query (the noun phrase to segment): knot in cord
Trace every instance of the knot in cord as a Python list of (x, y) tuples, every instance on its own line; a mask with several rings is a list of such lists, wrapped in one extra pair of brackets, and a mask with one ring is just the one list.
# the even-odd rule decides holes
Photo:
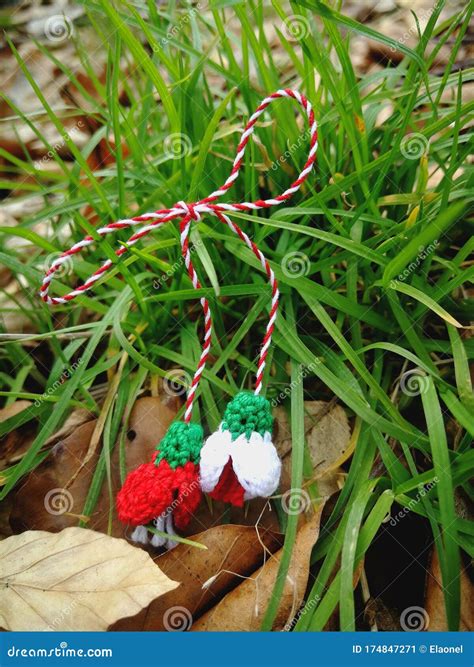
[(197, 221), (201, 220), (201, 215), (196, 209), (198, 204), (194, 203), (187, 203), (183, 201), (179, 201), (176, 206), (180, 207), (183, 211), (184, 218), (185, 217), (189, 216), (192, 220)]

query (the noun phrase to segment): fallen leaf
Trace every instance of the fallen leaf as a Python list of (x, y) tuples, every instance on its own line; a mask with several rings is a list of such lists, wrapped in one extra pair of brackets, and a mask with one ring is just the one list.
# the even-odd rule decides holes
[(255, 499), (246, 503), (241, 508), (231, 506), (227, 503), (215, 501), (209, 502), (204, 498), (192, 518), (189, 524), (183, 532), (184, 536), (191, 537), (197, 533), (207, 529), (210, 529), (221, 523), (228, 523), (253, 527), (258, 523), (262, 529), (269, 530), (276, 533), (280, 533), (281, 529), (277, 513), (272, 510), (271, 503), (266, 499)]
[[(425, 600), (425, 609), (429, 620), (425, 629), (436, 632), (444, 632), (448, 631), (441, 572), (437, 550), (433, 550), (430, 566), (427, 574)], [(474, 587), (465, 569), (462, 567), (460, 580), (461, 586), (461, 614), (460, 631), (472, 631), (474, 628), (474, 609), (471, 602), (474, 598)]]
[(79, 408), (72, 411), (60, 429), (49, 438), (45, 443), (45, 447), (50, 446), (66, 438), (78, 429), (79, 427), (93, 419), (93, 416), (87, 409)]
[[(7, 433), (1, 439), (0, 466), (1, 471), (17, 462), (25, 453), (28, 449), (34, 437), (36, 429), (36, 425), (30, 417), (26, 422)], [(18, 400), (0, 410), (0, 423), (3, 423), (25, 411), (33, 404), (29, 401), (25, 400)]]
[(9, 516), (12, 510), (13, 504), (13, 495), (9, 494), (0, 504), (0, 541), (12, 535), (12, 531), (9, 520)]
[(346, 412), (341, 406), (317, 401), (313, 401), (305, 404), (306, 420), (308, 424), (307, 441), (315, 473), (318, 478), (322, 478), (333, 471), (335, 463), (344, 456), (349, 446), (351, 433)]
[(35, 631), (54, 630), (95, 631), (104, 630), (118, 619), (133, 615), (156, 598), (175, 588), (178, 584), (168, 578), (143, 550), (133, 547), (125, 541), (89, 530), (74, 527), (55, 533), (31, 531), (5, 539), (0, 545), (1, 576), (0, 581), (0, 627), (12, 631)]
[[(273, 553), (280, 549), (283, 542), (283, 536), (260, 527), (240, 525), (221, 525), (192, 536), (192, 539), (206, 546), (207, 550), (203, 551), (183, 544), (155, 559), (164, 573), (181, 584), (179, 588), (153, 601), (150, 606), (136, 617), (120, 621), (113, 626), (112, 630), (141, 630), (154, 631), (186, 628), (172, 627), (170, 615), (177, 609), (181, 611), (174, 616), (176, 624), (182, 618), (182, 624), (189, 626), (206, 610), (213, 606), (227, 593), (242, 581), (241, 577), (248, 577), (264, 563), (265, 553)], [(203, 584), (212, 579), (212, 585), (203, 589)]]
[(127, 469), (131, 470), (142, 463), (149, 460), (158, 443), (165, 434), (168, 427), (174, 418), (181, 404), (180, 398), (176, 396), (168, 396), (164, 394), (158, 397), (144, 397), (137, 400), (133, 408), (129, 419), (126, 443), (126, 455)]
[(8, 419), (15, 416), (27, 408), (32, 404), (31, 401), (25, 400), (18, 400), (3, 408), (0, 411), (0, 423), (2, 423)]
[[(282, 548), (277, 553), (269, 557), (264, 565), (235, 589), (229, 593), (213, 608), (202, 616), (191, 628), (195, 631), (255, 631), (259, 630), (274, 587), (282, 554)], [(273, 630), (281, 630), (289, 624), (301, 605), (305, 592), (309, 575), (310, 557), (312, 548), (318, 537), (322, 506), (317, 512), (299, 528), (278, 610), (273, 626)]]
[[(313, 465), (314, 477), (317, 482), (320, 496), (327, 497), (340, 490), (340, 479), (343, 474), (340, 464), (351, 454), (351, 432), (346, 412), (341, 406), (323, 401), (306, 401), (304, 422), (306, 441)], [(292, 444), (291, 431), (286, 411), (279, 406), (275, 413), (278, 427), (276, 441), (276, 445), (283, 462), (281, 488), (284, 492), (290, 487), (291, 473), (291, 448)]]

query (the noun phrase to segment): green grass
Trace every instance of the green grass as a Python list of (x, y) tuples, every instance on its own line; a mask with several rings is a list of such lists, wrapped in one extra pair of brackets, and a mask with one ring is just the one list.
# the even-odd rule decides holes
[[(358, 622), (352, 582), (354, 570), (373, 541), (393, 502), (404, 505), (417, 496), (419, 485), (439, 480), (413, 511), (427, 518), (440, 559), (448, 624), (455, 631), (460, 620), (460, 549), (473, 553), (472, 528), (454, 509), (457, 489), (472, 496), (469, 476), (472, 471), (473, 399), (469, 368), (474, 346), (465, 332), (474, 312), (465, 295), (474, 271), (470, 262), (474, 178), (466, 158), (472, 150), (473, 102), (462, 102), (462, 85), (474, 78), (474, 70), (455, 71), (454, 62), (473, 10), (469, 5), (444, 24), (438, 18), (444, 2), (438, 3), (414, 49), (398, 44), (404, 60), (366, 75), (355, 74), (349, 55), (350, 37), (357, 32), (391, 47), (394, 41), (315, 0), (297, 2), (213, 2), (209, 11), (156, 7), (154, 2), (116, 3), (100, 0), (84, 3), (87, 16), (108, 56), (105, 83), (94, 72), (94, 53), (88, 53), (77, 30), (74, 39), (78, 56), (97, 93), (86, 90), (66, 64), (45, 45), (41, 50), (79, 89), (98, 128), (81, 151), (65, 132), (64, 122), (76, 111), (70, 106), (53, 109), (12, 43), (12, 52), (49, 119), (63, 136), (74, 162), (53, 154), (57, 170), (38, 171), (26, 148), (19, 158), (0, 148), (6, 166), (0, 183), (18, 199), (41, 195), (45, 205), (15, 227), (0, 229), (0, 261), (10, 270), (20, 293), (13, 306), (29, 320), (31, 336), (1, 336), (0, 345), (1, 394), (7, 405), (22, 397), (38, 402), (0, 425), (3, 436), (35, 417), (41, 426), (25, 457), (3, 473), (2, 499), (45, 458), (44, 444), (76, 405), (86, 407), (104, 420), (101, 454), (83, 513), (91, 515), (103, 484), (110, 484), (110, 452), (119, 445), (124, 474), (124, 422), (138, 393), (176, 364), (192, 375), (199, 356), (202, 319), (188, 318), (188, 312), (200, 313), (196, 298), (205, 294), (211, 302), (216, 333), (212, 360), (203, 375), (197, 416), (209, 432), (217, 426), (228, 398), (250, 383), (256, 368), (259, 334), (263, 335), (270, 299), (261, 269), (253, 256), (230, 231), (205, 217), (197, 226), (200, 241), (194, 257), (203, 288), (195, 293), (180, 260), (178, 230), (172, 223), (133, 248), (88, 295), (50, 311), (37, 297), (47, 255), (58, 253), (94, 229), (82, 213), (87, 205), (104, 224), (125, 216), (202, 198), (222, 184), (228, 176), (243, 123), (265, 94), (284, 86), (297, 87), (313, 101), (320, 136), (316, 172), (287, 207), (233, 216), (268, 256), (281, 285), (282, 303), (267, 380), (267, 397), (273, 398), (291, 384), (295, 388), (289, 402), (294, 448), (292, 486), (297, 489), (308, 475), (303, 426), (304, 400), (337, 398), (353, 420), (359, 434), (343, 488), (311, 557), (318, 575), (294, 630), (321, 630), (339, 604), (341, 629), (354, 629)], [(305, 162), (306, 141), (301, 141), (294, 104), (286, 100), (272, 105), (246, 154), (244, 169), (225, 201), (246, 201), (281, 193)], [(104, 238), (74, 261), (73, 269), (52, 284), (55, 295), (68, 292), (77, 277), (83, 280), (129, 236), (124, 232)], [(262, 628), (269, 629), (275, 616), (296, 535), (296, 519), (288, 517), (279, 577)], [(39, 116), (17, 107), (9, 99), (12, 117), (27, 123), (50, 151)], [(110, 369), (116, 376), (113, 399), (99, 405), (91, 391)], [(116, 162), (92, 170), (87, 159), (105, 137)], [(452, 56), (442, 76), (430, 72), (437, 51), (449, 40)], [(170, 134), (183, 134), (187, 150), (177, 160), (166, 151)], [(289, 39), (284, 21), (287, 15), (307, 26), (299, 40)], [(285, 268), (290, 253), (299, 253), (306, 271), (291, 276)], [(79, 356), (82, 361), (66, 383), (48, 393), (63, 371)], [(267, 34), (270, 23), (276, 26), (283, 63), (277, 62)], [(407, 134), (414, 134), (427, 150), (407, 158)], [(295, 143), (288, 159), (273, 170), (270, 164)], [(169, 269), (170, 277), (157, 291), (152, 282)], [(34, 232), (39, 223), (47, 224), (48, 236)], [(380, 111), (390, 110), (383, 124), (375, 123)], [(300, 364), (311, 368), (301, 382)], [(374, 478), (375, 459), (384, 463)], [(17, 236), (29, 245), (11, 245)]]

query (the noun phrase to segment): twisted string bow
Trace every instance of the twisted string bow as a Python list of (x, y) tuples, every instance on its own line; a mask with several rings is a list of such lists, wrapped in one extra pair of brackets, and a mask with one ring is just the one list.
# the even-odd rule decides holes
[[(279, 293), (275, 275), (263, 253), (241, 228), (228, 217), (227, 213), (253, 211), (283, 204), (297, 191), (313, 169), (317, 148), (317, 126), (311, 104), (301, 93), (290, 89), (281, 89), (264, 98), (247, 123), (241, 137), (230, 175), (222, 186), (207, 197), (193, 203), (179, 202), (169, 209), (162, 209), (110, 223), (96, 230), (99, 237), (130, 227), (141, 227), (114, 254), (119, 257), (142, 238), (165, 223), (176, 219), (180, 219), (180, 242), (183, 259), (194, 288), (201, 287), (191, 259), (189, 236), (192, 222), (201, 220), (202, 214), (210, 214), (228, 226), (248, 247), (258, 259), (266, 273), (271, 288), (272, 298), (269, 318), (259, 356), (254, 393), (241, 392), (230, 402), (218, 431), (210, 436), (202, 448), (202, 428), (190, 422), (197, 388), (210, 351), (212, 334), (211, 312), (207, 298), (200, 298), (204, 314), (204, 337), (200, 360), (188, 391), (183, 422), (174, 422), (157, 448), (158, 452), (151, 463), (144, 464), (128, 476), (117, 500), (119, 515), (123, 521), (139, 527), (133, 534), (138, 541), (146, 541), (146, 530), (143, 525), (153, 519), (158, 530), (173, 534), (170, 505), (173, 495), (180, 498), (179, 511), (174, 510), (175, 521), (184, 527), (200, 500), (200, 492), (196, 493), (196, 485), (213, 497), (240, 505), (248, 498), (271, 495), (278, 485), (281, 465), (271, 440), (271, 416), (269, 403), (261, 395), (263, 374), (277, 314)], [(216, 203), (230, 188), (239, 175), (247, 145), (258, 119), (272, 102), (280, 98), (290, 98), (298, 102), (307, 116), (310, 137), (308, 157), (302, 171), (289, 188), (274, 198), (238, 203)], [(49, 297), (49, 288), (55, 272), (70, 258), (95, 242), (95, 237), (87, 235), (55, 259), (45, 274), (39, 296), (49, 305), (65, 304), (90, 289), (114, 264), (109, 258), (80, 285), (62, 297)], [(151, 541), (157, 546), (173, 546), (173, 539), (155, 535)], [(193, 493), (184, 494), (183, 487), (194, 486)]]

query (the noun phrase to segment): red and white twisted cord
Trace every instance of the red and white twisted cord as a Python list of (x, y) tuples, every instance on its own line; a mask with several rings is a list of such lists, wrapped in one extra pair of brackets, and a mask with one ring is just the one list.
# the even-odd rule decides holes
[[(212, 323), (210, 307), (207, 299), (203, 297), (200, 300), (203, 310), (204, 316), (204, 335), (203, 346), (199, 362), (190, 386), (188, 390), (184, 417), (184, 421), (187, 422), (191, 421), (192, 410), (197, 388), (208, 358), (211, 346), (212, 332)], [(189, 237), (192, 220), (199, 221), (201, 217), (200, 214), (195, 212), (192, 206), (188, 207), (184, 201), (178, 203), (189, 210), (189, 214), (182, 218), (180, 225), (180, 239), (182, 255), (190, 278), (195, 289), (200, 289), (201, 285), (191, 259), (191, 251), (189, 247)]]
[[(266, 272), (272, 288), (272, 302), (269, 321), (260, 354), (258, 366), (255, 392), (260, 393), (263, 373), (276, 317), (278, 302), (278, 290), (274, 274), (262, 253), (242, 230), (224, 215), (229, 212), (242, 212), (269, 208), (286, 202), (299, 189), (310, 173), (315, 162), (317, 147), (317, 126), (311, 104), (304, 95), (290, 89), (281, 89), (264, 98), (249, 120), (241, 136), (231, 172), (224, 184), (207, 197), (194, 203), (180, 202), (168, 209), (161, 209), (134, 217), (110, 223), (96, 230), (94, 236), (88, 235), (54, 260), (45, 275), (39, 292), (42, 300), (49, 305), (64, 304), (88, 290), (113, 266), (114, 262), (108, 259), (78, 287), (61, 297), (50, 297), (48, 292), (55, 272), (70, 258), (95, 242), (97, 237), (101, 237), (119, 230), (144, 224), (138, 231), (131, 235), (126, 243), (114, 252), (118, 259), (133, 245), (152, 231), (169, 221), (180, 218), (182, 252), (191, 279), (195, 287), (200, 287), (190, 256), (188, 237), (192, 220), (198, 220), (203, 213), (214, 215), (227, 224), (246, 244), (256, 255)], [(308, 157), (302, 171), (289, 188), (275, 198), (238, 203), (213, 203), (227, 192), (239, 175), (247, 145), (258, 119), (272, 102), (280, 98), (290, 98), (296, 100), (306, 113), (309, 126), (310, 140)], [(186, 412), (187, 422), (190, 418), (194, 396), (209, 353), (212, 329), (209, 305), (206, 299), (201, 299), (205, 317), (205, 332), (203, 349), (198, 367), (189, 391)]]
[(260, 262), (266, 273), (271, 287), (272, 295), (270, 313), (262, 346), (260, 350), (259, 359), (257, 367), (256, 381), (254, 393), (259, 394), (262, 388), (263, 375), (266, 363), (266, 359), (271, 342), (272, 336), (277, 315), (279, 296), (278, 284), (274, 273), (268, 261), (258, 247), (239, 226), (235, 223), (227, 216), (221, 213), (216, 213), (216, 216), (230, 228), (249, 248), (254, 254)]

